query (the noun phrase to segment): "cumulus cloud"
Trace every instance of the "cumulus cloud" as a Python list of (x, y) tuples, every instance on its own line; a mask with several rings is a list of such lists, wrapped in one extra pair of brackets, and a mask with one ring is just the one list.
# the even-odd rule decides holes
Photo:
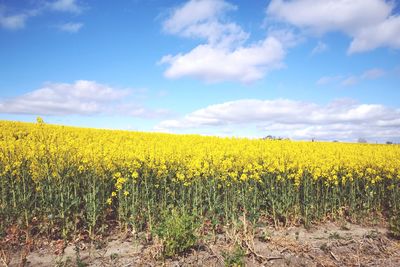
[(194, 131), (206, 127), (219, 128), (229, 126), (239, 128), (250, 127), (253, 123), (264, 135), (273, 134), (298, 139), (307, 139), (311, 138), (326, 139), (354, 140), (360, 136), (373, 139), (388, 138), (400, 138), (400, 109), (396, 109), (377, 104), (361, 104), (348, 100), (338, 100), (325, 105), (320, 105), (315, 103), (283, 99), (268, 100), (248, 99), (243, 99), (209, 106), (195, 111), (179, 119), (162, 121), (155, 129), (162, 130), (177, 130), (190, 129)]
[(46, 115), (69, 115), (76, 114), (80, 115), (107, 114), (120, 114), (138, 117), (153, 117), (166, 113), (162, 110), (150, 110), (138, 104), (126, 102), (124, 99), (137, 91), (133, 89), (119, 89), (93, 81), (79, 80), (73, 83), (48, 83), (38, 89), (17, 97), (0, 102), (0, 113), (15, 114)]
[(280, 43), (274, 38), (270, 37), (261, 42), (252, 45), (248, 47), (240, 47), (232, 51), (214, 47), (208, 44), (204, 45), (200, 45), (186, 54), (179, 54), (175, 56), (168, 55), (163, 57), (160, 62), (163, 63), (169, 63), (170, 67), (165, 71), (165, 76), (169, 78), (178, 78), (186, 76), (195, 77), (210, 82), (219, 82), (227, 80), (235, 81), (236, 80), (244, 83), (254, 81), (263, 78), (267, 71), (283, 66), (281, 61), (285, 53)]
[(171, 34), (176, 34), (183, 37), (198, 38), (205, 38), (210, 44), (221, 45), (228, 45), (236, 41), (240, 42), (245, 40), (248, 38), (248, 34), (243, 31), (240, 26), (232, 22), (222, 22), (221, 19), (226, 12), (237, 9), (237, 7), (222, 0), (192, 0), (177, 8), (175, 8), (167, 20), (163, 24), (164, 31)]
[(385, 46), (393, 48), (398, 49), (400, 48), (400, 16), (392, 16), (377, 24), (370, 27), (363, 28), (358, 32), (354, 35), (354, 38), (350, 45), (348, 52), (350, 53), (369, 51), (379, 47)]
[(372, 26), (386, 19), (390, 14), (393, 6), (383, 0), (326, 0), (322, 1), (306, 0), (272, 0), (267, 9), (267, 14), (278, 19), (282, 20), (299, 27), (303, 27), (314, 33), (321, 34), (331, 31), (342, 31), (351, 34), (366, 26)]
[(312, 34), (320, 35), (329, 32), (335, 31), (345, 33), (353, 39), (351, 45), (349, 46), (348, 53), (365, 52), (380, 47), (400, 48), (400, 36), (399, 28), (400, 19), (398, 15), (393, 14), (395, 6), (393, 1), (377, 0), (327, 0), (323, 1), (305, 0), (272, 0), (268, 6), (267, 11), (267, 15), (277, 20), (282, 21), (303, 29)]
[(191, 27), (198, 26), (197, 22), (198, 23), (209, 22), (207, 21), (213, 20), (217, 17), (224, 14), (227, 10), (235, 10), (238, 8), (233, 5), (222, 0), (192, 0), (178, 7), (173, 10), (170, 16), (164, 23), (164, 28), (167, 32), (176, 33), (183, 32), (184, 34), (186, 29)]
[(51, 83), (45, 84), (45, 86), (21, 96), (0, 103), (0, 112), (4, 113), (19, 114), (33, 114), (56, 115), (79, 114), (93, 114), (103, 111), (103, 107), (102, 103), (119, 99), (127, 95), (129, 91), (116, 89), (91, 81), (79, 80), (72, 84), (64, 83)]
[(245, 83), (254, 81), (263, 78), (269, 70), (278, 68), (282, 66), (282, 61), (285, 55), (284, 47), (279, 39), (274, 36), (269, 36), (262, 40), (249, 44), (245, 44), (249, 36), (238, 24), (231, 22), (227, 19), (226, 13), (237, 9), (237, 7), (222, 0), (191, 0), (173, 10), (170, 15), (163, 23), (163, 30), (167, 33), (189, 38), (196, 38), (205, 40), (205, 43), (199, 45), (186, 53), (180, 53), (176, 55), (165, 55), (158, 63), (168, 65), (167, 69), (163, 75), (168, 78), (194, 77), (208, 82), (235, 81), (239, 81)]
[(62, 31), (73, 33), (77, 33), (83, 26), (83, 23), (75, 23), (69, 22), (71, 23), (66, 23), (59, 26), (59, 29)]
[(305, 39), (303, 35), (295, 32), (294, 31), (293, 29), (286, 27), (272, 27), (272, 26), (268, 28), (267, 32), (269, 37), (272, 37), (279, 41), (284, 49), (286, 49), (294, 47), (298, 45), (304, 41)]

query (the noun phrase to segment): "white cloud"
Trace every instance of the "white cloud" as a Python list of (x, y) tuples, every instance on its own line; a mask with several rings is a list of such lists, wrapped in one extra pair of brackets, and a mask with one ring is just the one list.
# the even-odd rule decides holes
[(224, 14), (226, 11), (238, 9), (234, 6), (222, 0), (192, 0), (174, 9), (172, 13), (168, 19), (164, 23), (164, 28), (167, 32), (174, 33), (184, 32), (185, 29), (192, 26), (205, 21), (213, 20), (217, 17)]
[(305, 0), (272, 0), (268, 6), (267, 11), (267, 15), (277, 20), (286, 22), (290, 24), (303, 29), (312, 34), (320, 35), (328, 32), (337, 31), (345, 33), (353, 39), (348, 51), (350, 53), (369, 51), (378, 47), (385, 47), (400, 48), (400, 34), (399, 26), (400, 20), (399, 16), (393, 14), (394, 8), (394, 2), (382, 0), (327, 0), (323, 1)]
[(219, 82), (228, 80), (235, 81), (239, 81), (244, 83), (254, 81), (263, 78), (268, 71), (282, 66), (281, 62), (285, 53), (279, 41), (272, 37), (270, 37), (261, 42), (257, 43), (247, 47), (240, 47), (233, 50), (222, 48), (218, 48), (208, 44), (198, 46), (186, 54), (179, 54), (175, 56), (170, 55), (162, 57), (161, 62), (171, 64), (164, 74), (168, 78), (178, 78), (186, 76), (195, 77), (208, 82)]
[(50, 115), (66, 115), (77, 114), (81, 115), (106, 114), (115, 114), (147, 118), (159, 116), (166, 114), (166, 110), (154, 110), (148, 109), (136, 103), (125, 102), (126, 98), (137, 91), (133, 89), (119, 89), (93, 81), (79, 80), (73, 83), (48, 83), (38, 89), (14, 98), (0, 102), (0, 113), (15, 114)]
[(317, 80), (316, 84), (319, 85), (324, 85), (334, 83), (339, 81), (343, 79), (343, 76), (337, 75), (335, 76), (324, 76)]
[(370, 51), (376, 48), (385, 46), (397, 49), (400, 49), (400, 16), (391, 16), (385, 20), (375, 25), (368, 27), (362, 29), (354, 35), (354, 38), (350, 45), (348, 52), (350, 53)]
[(328, 45), (326, 43), (319, 41), (318, 43), (313, 49), (311, 53), (313, 55), (322, 53), (328, 50)]
[(82, 7), (79, 5), (78, 5), (76, 0), (57, 0), (47, 4), (48, 8), (52, 9), (52, 10), (65, 12), (78, 13), (82, 12)]
[[(56, 0), (51, 2), (39, 1), (39, 5), (34, 8), (29, 9), (12, 14), (7, 14), (7, 6), (0, 6), (0, 27), (5, 29), (12, 30), (16, 30), (23, 29), (26, 25), (27, 20), (35, 16), (41, 15), (45, 13), (50, 10), (61, 12), (80, 13), (83, 11), (83, 8), (78, 4), (76, 0)], [(58, 27), (62, 30), (73, 32), (77, 32), (83, 26), (78, 23), (68, 23)]]
[(25, 28), (27, 20), (31, 18), (32, 17), (39, 15), (41, 11), (40, 9), (34, 9), (22, 11), (15, 13), (9, 14), (8, 10), (6, 6), (0, 4), (0, 28), (3, 28), (9, 30), (19, 30)]
[(123, 104), (117, 104), (119, 105), (112, 108), (114, 109), (108, 113), (112, 113), (127, 116), (138, 117), (148, 119), (164, 118), (169, 116), (171, 112), (167, 109), (161, 108), (157, 109), (153, 109), (145, 107), (139, 104), (127, 103)]
[(48, 83), (43, 87), (13, 99), (0, 103), (0, 112), (4, 113), (27, 114), (61, 115), (72, 114), (92, 114), (101, 112), (103, 109), (102, 103), (119, 99), (128, 94), (128, 91), (124, 90), (119, 90), (91, 81), (79, 80), (72, 84), (64, 83)]
[(21, 14), (11, 15), (7, 16), (1, 13), (0, 14), (0, 26), (3, 28), (10, 30), (16, 30), (21, 29), (25, 27), (26, 21), (29, 17), (29, 16), (25, 14)]
[(249, 36), (237, 24), (230, 22), (221, 22), (221, 19), (227, 11), (238, 9), (236, 7), (222, 0), (192, 0), (177, 8), (175, 8), (170, 16), (163, 24), (164, 31), (171, 34), (176, 34), (180, 36), (194, 38), (205, 38), (210, 44), (227, 45), (237, 41), (240, 42), (246, 40)]
[(263, 78), (269, 70), (278, 68), (282, 66), (282, 61), (285, 55), (284, 47), (281, 42), (277, 37), (271, 35), (260, 41), (245, 45), (249, 35), (240, 26), (233, 22), (228, 21), (225, 14), (229, 11), (238, 9), (237, 7), (222, 0), (191, 0), (173, 10), (168, 18), (164, 21), (163, 26), (164, 31), (170, 34), (175, 34), (183, 37), (205, 39), (206, 43), (201, 44), (186, 53), (180, 53), (176, 55), (166, 55), (158, 62), (161, 64), (168, 64), (167, 70), (163, 74), (168, 78), (194, 77), (208, 82), (239, 81), (245, 83), (251, 82)]
[(377, 79), (385, 75), (385, 71), (381, 69), (377, 68), (372, 68), (374, 69), (370, 69), (364, 72), (361, 76), (362, 79)]
[(69, 22), (71, 23), (66, 23), (59, 26), (59, 29), (62, 31), (73, 33), (77, 33), (83, 26), (83, 23), (75, 23)]
[(358, 75), (342, 76), (344, 75), (328, 76), (324, 76), (317, 80), (316, 84), (319, 85), (325, 85), (335, 83), (339, 83), (343, 86), (351, 86), (356, 84), (364, 80), (373, 80), (378, 79), (380, 78), (386, 74), (385, 70), (378, 68), (373, 68), (365, 71), (362, 74)]
[(308, 139), (312, 138), (325, 139), (355, 140), (359, 137), (365, 137), (375, 140), (389, 138), (400, 138), (400, 109), (395, 109), (377, 104), (359, 104), (349, 100), (338, 100), (326, 105), (285, 99), (268, 100), (244, 99), (210, 106), (195, 111), (179, 119), (162, 121), (155, 129), (174, 131), (189, 129), (196, 133), (203, 128), (211, 127), (215, 129), (222, 129), (228, 126), (242, 129), (255, 124), (258, 129), (262, 129), (261, 135), (265, 136), (270, 134), (299, 139)]
[(278, 40), (285, 49), (290, 48), (296, 46), (301, 43), (305, 40), (303, 35), (294, 32), (293, 29), (282, 27), (277, 28), (275, 27), (269, 27), (267, 32), (269, 37), (273, 37)]
[(390, 14), (393, 6), (383, 0), (326, 0), (322, 1), (308, 0), (290, 0), (286, 1), (280, 0), (272, 0), (267, 9), (267, 14), (276, 18), (290, 23), (298, 27), (303, 27), (314, 33), (321, 34), (331, 31), (342, 31), (351, 34), (366, 26), (372, 26), (386, 19)]
[(343, 80), (342, 79), (341, 85), (346, 86), (351, 86), (357, 84), (359, 82), (359, 78), (355, 76), (350, 76), (348, 77)]

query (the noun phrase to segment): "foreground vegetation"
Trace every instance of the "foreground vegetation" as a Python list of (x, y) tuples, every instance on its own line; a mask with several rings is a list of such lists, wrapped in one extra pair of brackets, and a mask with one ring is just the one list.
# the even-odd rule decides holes
[(167, 238), (172, 244), (167, 254), (179, 252), (179, 242), (193, 244), (194, 236), (189, 240), (171, 241), (171, 233), (161, 227), (170, 225), (169, 216), (182, 216), (184, 225), (176, 231), (187, 237), (187, 229), (197, 229), (195, 224), (202, 220), (224, 225), (238, 220), (243, 214), (253, 223), (262, 220), (276, 226), (297, 223), (308, 224), (322, 219), (340, 217), (357, 218), (374, 213), (383, 214), (393, 225), (393, 229), (399, 229), (400, 193), (400, 147), (396, 145), (355, 144), (236, 139), (225, 138), (89, 129), (47, 125), (39, 120), (37, 124), (0, 121), (0, 235), (4, 234), (7, 228), (14, 225), (30, 230), (33, 234), (50, 235), (60, 238), (68, 238), (79, 232), (87, 232), (91, 235), (100, 235), (117, 226), (124, 229), (146, 230)]

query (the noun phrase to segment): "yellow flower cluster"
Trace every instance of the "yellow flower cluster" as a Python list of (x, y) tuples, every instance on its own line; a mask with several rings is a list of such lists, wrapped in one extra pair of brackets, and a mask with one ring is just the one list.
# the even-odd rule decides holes
[[(183, 204), (209, 213), (217, 201), (225, 200), (225, 205), (215, 210), (232, 210), (243, 206), (247, 200), (253, 208), (271, 209), (274, 215), (277, 208), (275, 203), (281, 203), (282, 212), (291, 207), (282, 204), (285, 200), (295, 205), (306, 205), (307, 190), (306, 183), (314, 183), (315, 202), (314, 209), (321, 200), (328, 201), (320, 208), (327, 213), (327, 207), (339, 207), (348, 197), (329, 188), (341, 187), (357, 195), (363, 194), (370, 198), (398, 188), (400, 173), (400, 145), (283, 141), (209, 137), (194, 135), (179, 135), (79, 128), (53, 125), (0, 121), (0, 184), (3, 196), (0, 200), (0, 207), (10, 207), (9, 211), (0, 211), (0, 217), (19, 205), (25, 209), (32, 203), (39, 208), (46, 207), (57, 212), (61, 209), (86, 207), (86, 220), (94, 227), (101, 213), (107, 212), (101, 205), (112, 208), (119, 204), (119, 214), (132, 219), (141, 208), (150, 214), (151, 207), (157, 207), (157, 201), (163, 201), (165, 207), (179, 198)], [(72, 212), (67, 210), (58, 216), (63, 219)], [(340, 199), (328, 203), (330, 194)], [(369, 192), (378, 183), (384, 188)], [(373, 197), (370, 205), (382, 206)], [(354, 210), (361, 205), (354, 196)], [(281, 200), (283, 194), (291, 195), (291, 199)], [(292, 184), (300, 193), (296, 196), (291, 188)], [(344, 187), (354, 182), (356, 187)], [(225, 193), (220, 190), (233, 190)], [(234, 200), (236, 205), (228, 204)], [(140, 201), (147, 201), (146, 206)], [(286, 182), (287, 189), (282, 188)], [(26, 215), (27, 223), (30, 216)]]
[(155, 133), (143, 133), (123, 131), (100, 130), (2, 121), (0, 125), (0, 176), (11, 175), (19, 180), (22, 167), (27, 167), (34, 181), (46, 179), (63, 179), (65, 166), (76, 166), (77, 176), (88, 170), (96, 172), (98, 176), (107, 179), (112, 178), (115, 182), (115, 191), (121, 191), (128, 179), (136, 179), (144, 175), (154, 175), (161, 178), (172, 175), (175, 181), (191, 183), (195, 179), (211, 177), (231, 183), (250, 180), (261, 181), (260, 176), (274, 174), (279, 179), (292, 179), (298, 183), (306, 173), (316, 179), (322, 179), (327, 183), (335, 183), (360, 177), (374, 183), (382, 179), (397, 179), (400, 175), (400, 147), (396, 145), (354, 144), (345, 143), (274, 141), (208, 137), (193, 135), (175, 135)]

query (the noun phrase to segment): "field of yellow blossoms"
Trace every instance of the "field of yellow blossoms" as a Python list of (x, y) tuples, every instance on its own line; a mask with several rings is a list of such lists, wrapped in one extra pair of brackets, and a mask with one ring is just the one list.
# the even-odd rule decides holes
[(389, 217), (400, 212), (400, 145), (357, 144), (318, 142), (276, 141), (210, 137), (194, 135), (179, 135), (79, 128), (49, 125), (42, 123), (27, 123), (0, 121), (0, 230), (15, 224), (27, 227), (41, 223), (41, 231), (54, 231), (64, 237), (81, 230), (96, 234), (106, 231), (105, 227), (111, 224), (146, 229), (157, 223), (162, 212), (173, 207), (189, 213), (223, 223), (231, 221), (245, 213), (253, 221), (263, 219), (277, 225), (299, 222), (305, 223), (341, 216), (359, 216), (378, 213)]

